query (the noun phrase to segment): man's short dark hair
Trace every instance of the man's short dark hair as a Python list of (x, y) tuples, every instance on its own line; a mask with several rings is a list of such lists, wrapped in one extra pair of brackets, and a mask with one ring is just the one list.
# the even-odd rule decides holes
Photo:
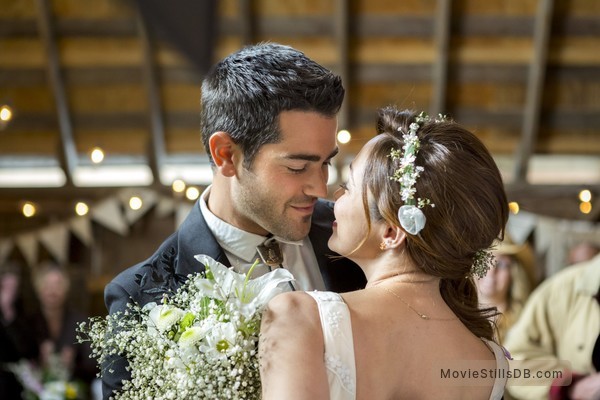
[(288, 46), (272, 43), (264, 43), (246, 47), (230, 55), (215, 65), (208, 73), (202, 84), (202, 102), (201, 119), (202, 139), (210, 160), (213, 164), (208, 143), (211, 135), (216, 132), (221, 131), (228, 133), (236, 144), (242, 149), (244, 156), (244, 167), (249, 168), (260, 147), (265, 144), (278, 142), (280, 138), (278, 119), (280, 112), (293, 110), (316, 112), (325, 116), (332, 117), (336, 115), (341, 106), (345, 92), (340, 77), (307, 57), (301, 52)]

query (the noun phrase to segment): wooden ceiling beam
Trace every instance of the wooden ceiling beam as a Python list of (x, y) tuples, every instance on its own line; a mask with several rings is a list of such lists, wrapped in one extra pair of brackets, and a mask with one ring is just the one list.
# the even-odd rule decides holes
[(149, 121), (150, 137), (150, 141), (148, 145), (148, 163), (153, 175), (155, 184), (160, 182), (160, 171), (164, 162), (164, 158), (166, 153), (165, 146), (165, 133), (162, 102), (160, 96), (160, 91), (155, 60), (152, 40), (150, 37), (147, 25), (140, 14), (137, 19), (138, 32), (141, 42), (143, 54), (142, 65), (142, 78), (146, 91), (148, 103), (147, 116)]
[(73, 181), (73, 172), (77, 164), (77, 154), (76, 147), (74, 142), (71, 115), (65, 91), (65, 87), (61, 72), (58, 51), (56, 43), (56, 36), (53, 24), (53, 19), (50, 6), (47, 0), (37, 0), (39, 30), (46, 54), (47, 58), (47, 70), (50, 84), (54, 98), (56, 108), (61, 140), (61, 150), (60, 162), (66, 177), (67, 185), (71, 185)]
[(526, 182), (528, 169), (529, 160), (534, 148), (539, 128), (540, 117), (542, 108), (542, 99), (544, 87), (545, 72), (549, 45), (554, 0), (541, 0), (538, 4), (538, 8), (536, 17), (534, 35), (534, 52), (529, 71), (525, 106), (523, 112), (522, 139), (520, 145), (517, 149), (515, 156), (516, 161), (515, 165), (514, 178), (515, 182)]
[[(232, 24), (239, 27), (239, 32), (243, 44), (248, 45), (254, 43), (257, 34), (256, 30), (256, 23), (257, 23), (253, 8), (253, 0), (238, 0), (239, 13), (237, 23)], [(221, 26), (225, 26), (229, 24), (219, 24)]]
[(450, 25), (452, 15), (451, 0), (438, 0), (436, 10), (434, 30), (434, 39), (435, 53), (437, 57), (432, 67), (432, 97), (429, 112), (432, 116), (447, 113), (446, 99), (450, 37), (451, 36)]
[[(473, 14), (451, 19), (451, 28), (454, 34), (462, 36), (496, 36), (529, 37), (534, 34), (535, 17), (529, 16), (477, 15)], [(416, 16), (356, 15), (353, 28), (357, 36), (398, 36), (429, 37), (435, 24), (433, 16)], [(102, 36), (123, 37), (136, 35), (135, 21), (133, 17), (121, 17), (113, 16), (108, 19), (84, 18), (62, 18), (54, 23), (57, 34), (65, 36), (102, 37)], [(304, 17), (300, 16), (279, 16), (262, 18), (256, 22), (255, 32), (261, 35), (324, 36), (333, 34), (334, 30), (329, 16)], [(569, 15), (553, 21), (552, 28), (554, 34), (574, 36), (600, 36), (600, 22), (596, 16), (578, 15)], [(23, 36), (36, 36), (38, 32), (36, 21), (31, 19), (0, 18), (0, 37)], [(218, 32), (222, 35), (236, 35), (241, 34), (248, 29), (238, 17), (220, 17)], [(241, 15), (246, 15), (252, 0), (239, 0)], [(159, 32), (157, 38), (162, 39)]]
[(336, 69), (338, 74), (341, 78), (345, 89), (345, 97), (338, 115), (338, 129), (349, 129), (351, 125), (349, 109), (350, 105), (350, 68), (349, 56), (350, 46), (349, 42), (350, 30), (350, 8), (347, 0), (337, 0), (335, 4), (335, 12), (334, 19), (335, 23), (334, 38), (338, 52), (337, 56), (338, 60)]

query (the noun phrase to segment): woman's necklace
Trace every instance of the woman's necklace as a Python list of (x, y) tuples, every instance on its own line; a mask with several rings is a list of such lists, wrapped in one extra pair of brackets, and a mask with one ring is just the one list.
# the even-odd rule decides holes
[(433, 319), (438, 320), (452, 320), (456, 319), (456, 317), (446, 318), (431, 318), (431, 317), (416, 310), (411, 304), (406, 301), (400, 296), (397, 293), (386, 287), (386, 285), (382, 285), (381, 287), (390, 294), (397, 298), (398, 299), (403, 303), (410, 309), (418, 315), (421, 319), (425, 320), (429, 320)]

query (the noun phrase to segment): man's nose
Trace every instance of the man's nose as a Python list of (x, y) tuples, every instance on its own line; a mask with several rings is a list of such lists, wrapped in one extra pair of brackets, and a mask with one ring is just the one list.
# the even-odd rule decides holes
[(323, 166), (322, 168), (312, 174), (306, 187), (304, 193), (309, 196), (321, 198), (325, 198), (327, 195), (327, 183), (329, 175), (328, 172), (328, 166)]

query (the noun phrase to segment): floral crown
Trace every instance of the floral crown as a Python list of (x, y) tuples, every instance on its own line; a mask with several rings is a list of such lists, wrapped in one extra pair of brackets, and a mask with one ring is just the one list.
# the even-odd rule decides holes
[[(411, 235), (417, 235), (425, 227), (426, 217), (421, 209), (427, 206), (436, 207), (430, 199), (418, 197), (415, 200), (416, 190), (415, 185), (417, 180), (424, 168), (415, 164), (416, 158), (421, 145), (417, 134), (419, 129), (427, 122), (446, 122), (448, 118), (441, 114), (435, 119), (430, 118), (425, 112), (420, 112), (409, 126), (408, 132), (402, 132), (402, 128), (397, 128), (402, 134), (404, 142), (402, 150), (392, 149), (389, 156), (393, 160), (399, 162), (399, 167), (390, 178), (400, 184), (400, 194), (404, 204), (398, 209), (398, 219), (402, 228)], [(481, 249), (474, 255), (471, 274), (480, 278), (485, 276), (490, 267), (496, 264), (490, 249)]]
[[(398, 218), (402, 227), (411, 235), (417, 235), (424, 227), (427, 219), (421, 209), (428, 205), (435, 208), (435, 205), (427, 198), (419, 198), (415, 199), (416, 190), (415, 186), (417, 179), (424, 170), (422, 166), (415, 165), (416, 157), (420, 147), (420, 143), (417, 133), (424, 123), (431, 121), (431, 119), (425, 112), (421, 112), (409, 126), (408, 132), (403, 132), (404, 143), (401, 150), (395, 149), (391, 150), (390, 156), (394, 161), (399, 160), (399, 167), (390, 178), (400, 184), (400, 194), (404, 204), (398, 211)], [(402, 132), (402, 128), (398, 128), (398, 131)], [(435, 122), (445, 120), (441, 119)]]

